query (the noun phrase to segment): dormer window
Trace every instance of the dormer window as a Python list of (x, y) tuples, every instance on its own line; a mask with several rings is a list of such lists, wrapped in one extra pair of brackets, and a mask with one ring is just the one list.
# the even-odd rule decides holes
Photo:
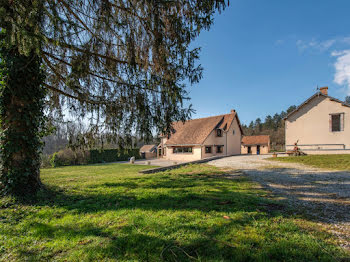
[(217, 129), (216, 131), (217, 137), (222, 137), (222, 130), (221, 129)]

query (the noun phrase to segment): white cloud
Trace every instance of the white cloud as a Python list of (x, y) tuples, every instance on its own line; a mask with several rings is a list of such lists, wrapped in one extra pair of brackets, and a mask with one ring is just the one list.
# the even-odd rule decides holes
[[(322, 52), (327, 50), (330, 48), (340, 40), (335, 39), (331, 39), (323, 41), (318, 41), (314, 39), (310, 40), (312, 41), (297, 40), (296, 43), (297, 47), (302, 51), (306, 50), (307, 49), (315, 49)], [(350, 41), (350, 38), (349, 39)]]
[(345, 37), (341, 39), (341, 42), (346, 44), (350, 44), (350, 37)]
[(333, 80), (336, 84), (346, 86), (347, 88), (347, 94), (350, 95), (350, 48), (349, 50), (335, 51), (331, 53), (332, 56), (337, 58), (334, 64), (335, 71), (334, 80)]
[[(315, 38), (307, 41), (305, 40), (297, 40), (296, 43), (297, 46), (300, 51), (315, 50), (321, 52), (326, 52), (330, 54), (335, 60), (333, 64), (335, 70), (333, 82), (341, 87), (338, 90), (345, 93), (350, 96), (350, 47), (349, 49), (350, 41), (350, 36), (345, 37), (336, 37), (331, 39), (320, 41)], [(338, 51), (335, 50), (338, 49)]]
[(281, 45), (286, 41), (282, 39), (279, 39), (275, 41), (275, 44), (276, 46)]

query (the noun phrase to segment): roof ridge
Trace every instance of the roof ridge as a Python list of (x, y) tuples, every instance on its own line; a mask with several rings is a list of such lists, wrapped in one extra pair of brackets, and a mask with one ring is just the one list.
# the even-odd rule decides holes
[(346, 102), (328, 95), (328, 94), (326, 95), (319, 91), (318, 91), (311, 96), (298, 106), (297, 106), (295, 110), (292, 111), (284, 117), (284, 120), (288, 119), (290, 116), (296, 112), (302, 107), (310, 101), (317, 96), (321, 96), (320, 95), (336, 102), (340, 103), (344, 106), (350, 107), (350, 104), (347, 104)]
[[(206, 117), (198, 118), (185, 120), (185, 122), (190, 121), (200, 120), (212, 118), (217, 117), (222, 117), (235, 114), (236, 112), (232, 113), (218, 115)], [(180, 120), (178, 121), (173, 122), (175, 123), (180, 122), (184, 122)]]
[(252, 136), (250, 137), (257, 136), (270, 136), (268, 135), (244, 135), (247, 136)]
[(181, 121), (173, 122), (173, 126), (176, 131), (175, 133), (171, 134), (170, 138), (166, 142), (167, 145), (174, 144), (202, 144), (208, 136), (214, 129), (218, 127), (219, 124), (229, 122), (236, 117), (237, 113), (233, 111), (232, 113), (200, 118), (192, 119), (183, 122)]

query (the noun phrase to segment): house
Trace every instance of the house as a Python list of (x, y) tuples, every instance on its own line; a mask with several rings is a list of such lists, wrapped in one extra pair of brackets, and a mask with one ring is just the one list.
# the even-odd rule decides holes
[(141, 158), (146, 159), (156, 158), (157, 156), (157, 145), (155, 144), (151, 144), (149, 145), (143, 145), (139, 150)]
[(235, 110), (231, 110), (230, 114), (221, 115), (204, 118), (189, 120), (185, 122), (181, 122), (181, 121), (173, 123), (173, 131), (168, 138), (165, 136), (161, 137), (161, 142), (158, 147), (158, 157), (164, 158), (169, 160), (190, 161), (198, 160), (214, 156), (237, 155), (241, 153), (241, 138), (243, 133), (237, 113)]
[(350, 153), (350, 105), (328, 95), (328, 87), (322, 87), (319, 92), (316, 93), (299, 106), (285, 117), (285, 138), (286, 150), (288, 151), (293, 149), (296, 142), (300, 150), (308, 154), (346, 154)]
[(268, 154), (270, 150), (270, 136), (268, 135), (260, 135), (256, 136), (243, 136), (242, 140), (242, 144), (241, 153), (244, 154)]

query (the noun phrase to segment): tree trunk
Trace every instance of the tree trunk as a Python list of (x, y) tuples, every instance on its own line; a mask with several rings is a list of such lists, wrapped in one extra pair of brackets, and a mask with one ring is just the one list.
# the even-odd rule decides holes
[(1, 157), (2, 165), (0, 179), (0, 189), (3, 193), (8, 194), (25, 197), (35, 194), (41, 186), (40, 175), (39, 177), (41, 141), (40, 135), (44, 118), (43, 115), (43, 104), (45, 93), (42, 86), (44, 79), (41, 69), (41, 61), (38, 55), (33, 52), (29, 56), (21, 55), (16, 48), (1, 47), (0, 52), (0, 79), (0, 102), (1, 134), (0, 138), (1, 146)]

